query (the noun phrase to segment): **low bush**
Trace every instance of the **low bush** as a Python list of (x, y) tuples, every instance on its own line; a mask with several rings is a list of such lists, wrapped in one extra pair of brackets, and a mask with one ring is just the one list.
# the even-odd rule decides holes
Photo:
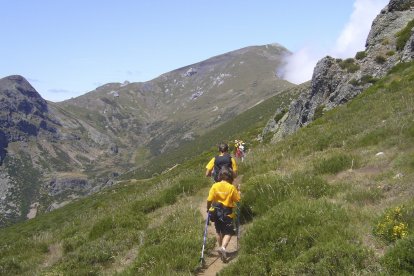
[(389, 209), (379, 218), (375, 226), (373, 231), (374, 235), (379, 237), (383, 240), (389, 243), (396, 241), (396, 240), (404, 238), (408, 236), (408, 223), (406, 218), (407, 214), (405, 208), (402, 206), (397, 206), (397, 207)]
[(357, 64), (356, 64), (354, 59), (353, 58), (349, 58), (345, 60), (339, 62), (339, 66), (343, 69), (350, 73), (353, 73), (359, 70), (360, 68), (361, 67)]
[(357, 51), (355, 58), (358, 60), (364, 59), (367, 55), (368, 54), (364, 51), (359, 51), (358, 53)]
[(355, 158), (346, 154), (340, 153), (339, 153), (330, 157), (321, 159), (322, 160), (317, 160), (314, 164), (314, 169), (316, 173), (325, 174), (335, 174), (347, 169), (355, 168), (356, 166), (356, 162)]
[(383, 55), (380, 55), (376, 56), (374, 60), (375, 60), (376, 63), (380, 64), (384, 64), (386, 61), (387, 60), (386, 57), (382, 56)]
[(414, 275), (414, 235), (409, 236), (411, 237), (397, 241), (394, 247), (387, 251), (382, 260), (383, 265), (385, 266), (389, 274), (396, 275)]
[(395, 55), (395, 51), (391, 51), (393, 50), (389, 51), (385, 54), (388, 56), (392, 56)]

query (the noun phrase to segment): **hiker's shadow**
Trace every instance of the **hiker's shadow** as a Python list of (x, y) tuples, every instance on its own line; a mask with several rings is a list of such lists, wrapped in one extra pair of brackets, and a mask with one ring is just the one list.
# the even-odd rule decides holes
[(236, 258), (238, 254), (238, 250), (233, 250), (235, 251), (228, 251), (227, 254), (226, 263), (230, 262), (231, 261)]

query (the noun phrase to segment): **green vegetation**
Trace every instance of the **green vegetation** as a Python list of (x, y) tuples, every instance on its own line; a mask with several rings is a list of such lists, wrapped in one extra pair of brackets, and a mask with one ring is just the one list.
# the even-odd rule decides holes
[(367, 55), (365, 51), (360, 51), (356, 53), (355, 59), (359, 60), (364, 59)]
[(395, 51), (391, 51), (393, 50), (389, 51), (385, 54), (388, 56), (392, 56), (395, 55)]
[[(388, 76), (380, 80), (348, 103), (326, 112), (317, 120), (277, 144), (255, 145), (240, 166), (240, 171), (243, 175), (241, 213), (244, 225), (239, 256), (222, 271), (222, 275), (250, 275), (253, 271), (259, 275), (334, 275), (343, 274), (396, 275), (413, 274), (414, 242), (414, 202), (412, 198), (414, 175), (414, 81), (414, 63), (397, 65)], [(169, 171), (147, 180), (128, 179), (114, 187), (23, 223), (17, 224), (0, 230), (0, 275), (190, 275), (196, 273), (202, 244), (203, 222), (199, 207), (204, 203), (210, 180), (203, 176), (205, 164), (215, 152), (215, 148), (208, 152), (209, 145), (200, 146), (196, 157), (181, 160), (180, 165)], [(257, 133), (258, 125), (252, 124), (245, 133)], [(214, 250), (214, 237), (209, 237), (207, 249)], [(246, 120), (257, 117), (244, 115)], [(275, 114), (269, 111), (269, 118)]]
[(370, 83), (372, 84), (379, 80), (370, 75), (363, 75), (359, 80), (353, 79), (350, 82), (350, 84), (355, 85), (364, 85), (368, 83)]
[(397, 51), (402, 51), (404, 48), (411, 35), (411, 31), (414, 26), (414, 19), (407, 24), (407, 26), (396, 34), (397, 41), (396, 43), (396, 47)]
[[(192, 158), (198, 154), (202, 154), (207, 149), (213, 148), (213, 154), (216, 154), (216, 145), (223, 141), (227, 142), (242, 138), (245, 141), (249, 141), (251, 147), (257, 136), (261, 131), (271, 116), (274, 115), (275, 107), (287, 108), (290, 101), (298, 96), (301, 90), (293, 88), (276, 95), (253, 107), (236, 117), (220, 125), (211, 131), (199, 137), (195, 140), (182, 143), (179, 148), (171, 150), (159, 156), (155, 156), (149, 163), (137, 170), (128, 174), (124, 175), (124, 179), (133, 178), (141, 179), (151, 177), (164, 171), (176, 164), (180, 164)], [(206, 156), (203, 157), (205, 161)], [(199, 158), (198, 160), (203, 160)]]
[(353, 73), (359, 70), (360, 68), (361, 67), (357, 64), (356, 64), (354, 59), (352, 58), (347, 58), (349, 59), (339, 61), (339, 66), (343, 69), (347, 71), (349, 73)]
[(385, 57), (382, 55), (377, 55), (374, 60), (375, 60), (376, 63), (380, 64), (384, 64), (386, 61), (387, 60), (386, 57)]

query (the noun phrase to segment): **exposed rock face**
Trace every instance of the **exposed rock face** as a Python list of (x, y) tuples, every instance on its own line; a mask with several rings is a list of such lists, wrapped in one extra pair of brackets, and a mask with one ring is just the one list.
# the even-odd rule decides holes
[(409, 9), (409, 8), (414, 6), (414, 1), (410, 0), (390, 0), (389, 4), (388, 5), (388, 10), (391, 11), (403, 11)]
[(27, 140), (27, 136), (36, 136), (42, 130), (56, 135), (56, 126), (58, 122), (51, 120), (48, 114), (48, 104), (28, 82), (22, 76), (10, 76), (0, 80), (0, 156), (3, 156), (2, 161), (4, 158), (4, 150), (9, 142)]
[(53, 196), (59, 195), (63, 193), (76, 193), (88, 191), (91, 187), (91, 186), (86, 178), (74, 177), (67, 177), (63, 178), (55, 178), (50, 181), (48, 190), (50, 195)]
[[(301, 94), (298, 100), (292, 102), (287, 115), (278, 122), (279, 126), (274, 135), (272, 141), (276, 142), (293, 133), (299, 128), (308, 124), (313, 121), (316, 109), (328, 110), (347, 102), (372, 84), (376, 78), (382, 78), (393, 66), (402, 61), (409, 61), (413, 59), (414, 53), (414, 35), (408, 40), (403, 50), (398, 50), (396, 46), (396, 34), (407, 26), (408, 22), (414, 19), (414, 0), (392, 0), (387, 7), (384, 8), (374, 21), (366, 42), (366, 49), (361, 56), (356, 55), (357, 59), (338, 60), (328, 56), (319, 61), (316, 66), (313, 74), (310, 89)], [(269, 124), (275, 124), (271, 120)]]

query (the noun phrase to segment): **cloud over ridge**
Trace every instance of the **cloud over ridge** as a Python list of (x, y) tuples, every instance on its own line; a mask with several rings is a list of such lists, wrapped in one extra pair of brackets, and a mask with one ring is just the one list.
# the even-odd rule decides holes
[(364, 50), (366, 39), (371, 28), (372, 22), (381, 9), (389, 2), (386, 0), (355, 0), (353, 6), (353, 11), (348, 21), (345, 25), (335, 43), (328, 51), (324, 53), (311, 46), (304, 46), (300, 49), (291, 55), (286, 57), (285, 61), (285, 65), (279, 73), (283, 78), (293, 83), (299, 84), (311, 79), (313, 72), (313, 70), (318, 60), (327, 55), (339, 58), (346, 58), (353, 57), (357, 51)]

